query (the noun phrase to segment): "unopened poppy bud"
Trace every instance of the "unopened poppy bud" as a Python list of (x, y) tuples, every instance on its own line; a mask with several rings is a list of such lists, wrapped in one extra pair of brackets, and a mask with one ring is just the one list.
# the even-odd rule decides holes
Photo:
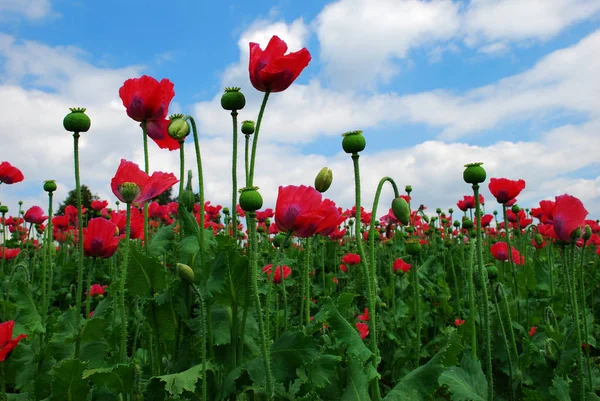
[(453, 214), (454, 211), (453, 208), (451, 208), (448, 210), (449, 214)]
[[(430, 219), (427, 215), (423, 214), (422, 216), (424, 221), (427, 223), (431, 222), (430, 221)], [(433, 218), (431, 219), (435, 221), (435, 218)]]
[(441, 214), (442, 213), (442, 209), (441, 208), (437, 208), (436, 211), (437, 214)]
[(465, 229), (469, 230), (473, 228), (474, 224), (473, 221), (467, 218), (462, 220), (462, 228)]
[(271, 221), (270, 218), (266, 218), (264, 222), (266, 227), (269, 227), (271, 225)]
[(579, 227), (578, 227), (572, 231), (570, 235), (570, 238), (575, 241), (579, 239), (580, 238), (582, 234), (581, 232), (581, 228)]
[(258, 187), (249, 187), (240, 189), (240, 193), (239, 202), (240, 206), (244, 211), (249, 212), (254, 212), (262, 207), (263, 203), (263, 199), (258, 191)]
[(539, 246), (541, 246), (543, 243), (543, 238), (541, 234), (537, 233), (534, 237), (535, 243)]
[(392, 211), (395, 217), (404, 225), (408, 225), (410, 220), (410, 208), (408, 204), (404, 198), (398, 197), (393, 200), (391, 205)]
[(584, 232), (582, 237), (584, 241), (586, 241), (590, 239), (592, 235), (592, 230), (590, 226), (588, 225), (587, 224), (584, 228)]
[(130, 182), (124, 182), (119, 186), (118, 191), (121, 196), (126, 203), (132, 203), (141, 191), (141, 189), (136, 183)]
[(472, 184), (476, 184), (483, 183), (486, 178), (486, 173), (485, 169), (481, 165), (484, 163), (480, 162), (467, 164), (466, 163), (465, 168), (466, 168), (463, 173), (463, 178), (466, 183)]
[(76, 133), (86, 132), (89, 130), (91, 123), (90, 118), (85, 114), (86, 108), (70, 108), (71, 113), (66, 115), (63, 120), (63, 126), (67, 131)]
[(0, 213), (5, 214), (6, 212), (7, 214), (9, 210), (7, 206), (3, 205), (1, 205), (0, 208)]
[(405, 241), (405, 247), (407, 254), (411, 255), (412, 256), (419, 254), (421, 251), (421, 245), (419, 240), (417, 239), (409, 239)]
[(241, 132), (246, 135), (252, 135), (255, 131), (255, 125), (254, 121), (248, 120), (246, 120), (242, 122), (241, 128)]
[(408, 185), (406, 186), (405, 187), (405, 193), (406, 191), (409, 195), (411, 193), (413, 189), (412, 190), (412, 186)]
[(345, 152), (351, 154), (356, 154), (362, 151), (366, 146), (366, 141), (363, 135), (362, 136), (363, 131), (359, 130), (355, 131), (347, 132), (342, 135), (343, 136), (342, 147)]
[(327, 191), (332, 184), (333, 176), (332, 170), (327, 167), (323, 167), (317, 175), (315, 181), (314, 187), (318, 191), (322, 193)]
[(53, 180), (46, 180), (48, 181), (44, 181), (43, 190), (50, 193), (56, 191), (57, 187), (56, 182)]
[(286, 235), (281, 233), (277, 234), (276, 234), (273, 239), (273, 245), (278, 248), (282, 246), (285, 240)]
[(193, 285), (195, 281), (195, 276), (194, 272), (191, 268), (190, 266), (181, 263), (177, 263), (177, 270), (179, 275), (182, 280), (191, 285)]
[(189, 125), (188, 121), (184, 119), (182, 114), (177, 114), (169, 117), (168, 133), (170, 137), (178, 141), (184, 140), (191, 131), (190, 125)]
[(497, 278), (498, 274), (498, 270), (495, 264), (489, 264), (485, 266), (486, 268), (489, 279), (493, 281), (494, 280)]
[(499, 211), (494, 210), (493, 213), (494, 216), (497, 216), (498, 212)]
[(221, 98), (221, 103), (222, 107), (226, 110), (234, 111), (240, 110), (244, 108), (246, 102), (245, 97), (240, 91), (240, 87), (227, 87), (225, 91)]
[(407, 233), (411, 234), (412, 233), (415, 231), (414, 227), (410, 226), (407, 226), (409, 227), (405, 227), (407, 228), (405, 229)]
[(18, 203), (21, 207), (23, 205), (23, 201), (18, 201)]
[(517, 206), (516, 204), (511, 207), (511, 211), (516, 214), (519, 213), (520, 209), (518, 205)]

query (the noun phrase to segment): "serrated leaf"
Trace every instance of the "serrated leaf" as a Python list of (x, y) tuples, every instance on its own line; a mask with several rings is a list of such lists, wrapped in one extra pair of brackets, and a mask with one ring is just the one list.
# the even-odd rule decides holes
[(87, 380), (91, 380), (96, 386), (100, 387), (105, 386), (116, 393), (127, 393), (133, 388), (134, 380), (134, 372), (133, 365), (129, 364), (119, 364), (106, 368), (101, 368), (85, 370), (82, 377)]
[(66, 400), (73, 401), (86, 401), (90, 388), (87, 381), (83, 379), (83, 373), (86, 368), (87, 364), (76, 359), (66, 359), (54, 366), (52, 373), (53, 378), (52, 383), (52, 392), (51, 401), (62, 401)]
[[(15, 320), (17, 324), (14, 331), (15, 334), (19, 334), (26, 333), (30, 335), (37, 334), (45, 332), (40, 315), (37, 309), (36, 304), (33, 299), (33, 292), (31, 286), (25, 282), (21, 282), (18, 286), (18, 293), (16, 296), (15, 304), (17, 308), (18, 312)], [(25, 327), (25, 331), (21, 331), (19, 326)]]
[(372, 354), (371, 352), (364, 343), (358, 332), (340, 313), (330, 298), (326, 298), (324, 302), (323, 309), (326, 313), (332, 329), (335, 334), (346, 347), (349, 355), (358, 358), (359, 362), (364, 363)]
[(152, 237), (151, 241), (149, 245), (148, 250), (150, 256), (160, 256), (164, 254), (171, 248), (172, 242), (175, 236), (174, 231), (175, 224), (171, 224), (171, 225), (160, 228)]
[(487, 381), (481, 367), (480, 361), (473, 359), (471, 353), (464, 353), (460, 367), (451, 367), (441, 374), (439, 378), (439, 384), (447, 386), (452, 396), (453, 401), (483, 401), (487, 400)]
[(554, 396), (556, 400), (561, 401), (571, 401), (569, 383), (563, 378), (555, 376), (552, 381), (552, 386), (549, 390), (550, 394)]
[(159, 381), (164, 383), (165, 390), (170, 394), (174, 396), (179, 396), (185, 391), (195, 392), (196, 382), (202, 377), (203, 373), (201, 363), (183, 372), (150, 378), (153, 381)]
[(311, 337), (306, 336), (300, 332), (288, 332), (282, 334), (271, 347), (271, 365), (273, 374), (276, 380), (281, 382), (287, 379), (295, 378), (296, 369), (300, 366), (309, 364), (319, 353), (316, 341)]
[(154, 293), (158, 293), (166, 287), (165, 271), (162, 265), (157, 259), (149, 257), (143, 254), (135, 247), (131, 247), (129, 255), (128, 274), (126, 285), (127, 290), (130, 296), (152, 297)]
[(368, 393), (368, 383), (366, 375), (364, 374), (361, 362), (354, 358), (350, 358), (349, 360), (347, 372), (347, 383), (346, 388), (341, 398), (341, 401), (370, 401), (371, 399)]
[(310, 366), (310, 379), (313, 385), (318, 388), (324, 388), (330, 384), (339, 364), (342, 359), (340, 356), (327, 354), (323, 354), (314, 359)]

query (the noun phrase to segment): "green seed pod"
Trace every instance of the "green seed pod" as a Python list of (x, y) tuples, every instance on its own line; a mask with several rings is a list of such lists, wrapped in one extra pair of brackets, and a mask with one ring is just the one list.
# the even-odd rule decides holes
[(258, 191), (258, 187), (240, 188), (239, 204), (243, 211), (250, 212), (254, 212), (262, 207), (263, 203), (263, 199)]
[(405, 193), (406, 191), (409, 195), (412, 191), (413, 190), (411, 185), (407, 185), (406, 187), (405, 185)]
[(3, 205), (0, 205), (0, 213), (5, 214), (6, 212), (7, 214), (9, 210), (7, 206)]
[(136, 183), (132, 182), (124, 182), (119, 186), (118, 191), (121, 195), (123, 199), (126, 203), (132, 203), (141, 191), (141, 188)]
[(182, 114), (177, 114), (169, 117), (168, 133), (170, 137), (178, 141), (184, 140), (191, 132), (191, 128), (187, 120), (184, 119)]
[(48, 181), (44, 181), (43, 190), (50, 193), (56, 191), (57, 187), (56, 182), (53, 180), (46, 180)]
[(190, 285), (193, 285), (195, 281), (195, 276), (194, 272), (190, 266), (181, 263), (177, 263), (177, 271), (179, 275), (182, 280)]
[(332, 184), (333, 176), (332, 170), (327, 167), (323, 167), (317, 175), (315, 179), (314, 187), (318, 191), (322, 193), (326, 192)]
[(493, 281), (494, 280), (497, 278), (498, 274), (498, 270), (495, 264), (489, 264), (485, 266), (486, 268), (489, 279)]
[(254, 121), (248, 120), (246, 120), (242, 122), (241, 128), (241, 132), (246, 135), (252, 135), (255, 131), (255, 125)]
[(179, 197), (179, 203), (184, 206), (184, 207), (188, 212), (192, 212), (194, 208), (195, 200), (195, 195), (192, 188), (192, 171), (188, 169), (188, 174), (186, 186), (182, 193)]
[(356, 131), (347, 132), (342, 135), (343, 136), (342, 147), (345, 152), (351, 154), (356, 154), (360, 152), (365, 149), (366, 145), (366, 141), (363, 135), (362, 136), (363, 131), (358, 130)]
[(407, 226), (405, 229), (407, 233), (411, 234), (414, 233), (415, 230), (414, 227), (410, 226)]
[(240, 91), (241, 88), (237, 87), (227, 87), (225, 91), (221, 98), (221, 106), (226, 110), (235, 111), (243, 109), (245, 105), (246, 101), (244, 95)]
[[(425, 214), (422, 214), (422, 217), (425, 222), (428, 223), (430, 222), (430, 218)], [(435, 218), (432, 218), (433, 221), (435, 221)]]
[(417, 239), (409, 239), (405, 241), (405, 247), (407, 254), (412, 255), (410, 256), (418, 255), (421, 251), (421, 245), (419, 240)]
[(66, 130), (70, 132), (78, 132), (76, 133), (86, 132), (89, 130), (91, 123), (90, 117), (85, 114), (86, 108), (70, 108), (71, 113), (67, 114), (63, 120), (63, 125)]
[(537, 233), (534, 237), (535, 243), (539, 246), (541, 246), (543, 243), (543, 238), (541, 234)]
[(473, 184), (479, 184), (484, 182), (486, 178), (486, 173), (485, 169), (481, 165), (484, 163), (478, 162), (476, 163), (472, 163), (465, 165), (466, 169), (463, 173), (463, 178), (466, 183)]
[(516, 204), (511, 207), (511, 211), (516, 214), (519, 213), (520, 209), (518, 205)]
[(275, 235), (273, 239), (273, 245), (278, 248), (282, 246), (284, 243), (286, 236), (286, 235), (282, 233), (279, 233)]
[(462, 228), (464, 229), (471, 230), (474, 226), (474, 225), (473, 221), (467, 218), (464, 218), (462, 222)]
[(392, 211), (395, 217), (404, 225), (408, 225), (410, 220), (410, 208), (408, 204), (404, 198), (398, 197), (393, 200), (391, 205)]
[(227, 216), (229, 216), (230, 212), (229, 208), (228, 207), (224, 207), (222, 210), (223, 214)]

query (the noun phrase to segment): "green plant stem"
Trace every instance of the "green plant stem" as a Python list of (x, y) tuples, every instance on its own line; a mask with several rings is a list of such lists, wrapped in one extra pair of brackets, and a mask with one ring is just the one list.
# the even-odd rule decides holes
[(585, 253), (587, 242), (587, 240), (583, 240), (583, 245), (581, 249), (581, 258), (579, 270), (579, 279), (581, 295), (581, 305), (583, 318), (584, 334), (584, 342), (586, 345), (585, 349), (586, 351), (586, 362), (587, 372), (588, 386), (591, 392), (593, 388), (592, 376), (591, 371), (591, 363), (588, 342), (587, 344), (589, 333), (588, 326), (588, 322), (586, 308), (586, 297), (585, 286), (584, 267)]
[(254, 301), (259, 331), (259, 337), (266, 376), (266, 385), (267, 399), (273, 399), (273, 385), (270, 362), (270, 354), (265, 332), (263, 313), (261, 306), (260, 296), (258, 288), (258, 275), (256, 247), (256, 225), (254, 212), (246, 212), (246, 224), (248, 228), (248, 239), (250, 243), (249, 254), (250, 269), (252, 276), (250, 284), (254, 297)]
[(201, 265), (204, 266), (205, 250), (204, 225), (205, 217), (204, 193), (202, 164), (198, 134), (194, 118), (190, 116), (186, 116), (189, 120), (191, 124), (193, 133), (196, 157), (198, 174), (199, 188), (199, 220), (200, 236), (199, 240), (200, 256)]
[(412, 280), (413, 290), (414, 304), (414, 308), (416, 327), (416, 335), (415, 344), (416, 348), (415, 353), (415, 369), (420, 366), (421, 337), (421, 320), (420, 297), (419, 285), (418, 272), (418, 267), (415, 259), (411, 268), (412, 272)]
[[(510, 339), (510, 344), (514, 359), (516, 362), (516, 367), (519, 371), (520, 369), (519, 355), (518, 352), (514, 332), (512, 318), (510, 312), (508, 301), (504, 287), (500, 282), (496, 284), (497, 291), (501, 296), (502, 308), (506, 316), (509, 337)], [(498, 319), (501, 319), (500, 315)]]
[(267, 89), (263, 98), (262, 104), (260, 106), (260, 110), (258, 113), (258, 117), (256, 120), (256, 128), (254, 131), (254, 137), (252, 140), (252, 154), (250, 158), (250, 172), (248, 175), (248, 184), (246, 185), (251, 187), (254, 180), (254, 164), (256, 161), (256, 148), (258, 144), (258, 135), (260, 132), (260, 126), (262, 122), (263, 116), (265, 112), (265, 108), (267, 105), (271, 91)]
[(580, 400), (585, 401), (585, 384), (583, 364), (582, 341), (577, 294), (576, 282), (575, 251), (576, 246), (574, 242), (570, 245), (571, 251), (571, 257), (569, 265), (566, 270), (567, 272), (567, 280), (571, 295), (571, 302), (573, 309), (577, 342), (577, 364), (579, 372), (578, 378), (579, 384)]
[(237, 212), (237, 156), (238, 126), (237, 119), (238, 113), (234, 110), (231, 112), (233, 129), (232, 150), (232, 195), (231, 212), (232, 237), (237, 240), (237, 218), (236, 220)]
[(5, 225), (6, 217), (6, 213), (2, 213), (2, 232), (3, 240), (2, 245), (3, 249), (2, 254), (3, 252), (2, 257), (0, 261), (1, 263), (1, 273), (2, 278), (4, 278), (6, 274), (5, 269), (5, 263), (6, 257), (5, 259), (4, 254), (6, 247), (6, 223)]
[(6, 401), (8, 400), (6, 392), (5, 373), (5, 365), (4, 363), (0, 363), (0, 401)]
[(46, 326), (48, 307), (48, 297), (52, 289), (48, 287), (48, 263), (52, 266), (52, 253), (53, 239), (52, 220), (53, 192), (48, 192), (48, 224), (46, 228), (46, 237), (44, 241), (45, 246), (44, 250), (45, 254), (42, 275), (42, 323), (44, 327)]
[(125, 288), (129, 258), (129, 252), (131, 224), (131, 203), (126, 203), (126, 230), (123, 260), (123, 266), (121, 270), (120, 285), (120, 291), (119, 291), (121, 315), (122, 319), (121, 330), (120, 353), (120, 363), (127, 363), (127, 317), (125, 303), (125, 294), (126, 290)]
[(86, 288), (87, 286), (86, 308), (85, 317), (88, 318), (90, 313), (91, 305), (91, 290), (90, 290), (92, 282), (93, 274), (94, 269), (96, 261), (96, 257), (93, 257), (90, 266), (88, 273), (87, 282)]
[(245, 137), (245, 184), (248, 188), (249, 184), (249, 151), (250, 139), (250, 135), (246, 134)]
[(78, 244), (77, 248), (78, 252), (78, 274), (76, 304), (76, 329), (78, 333), (76, 338), (75, 357), (77, 359), (79, 358), (81, 338), (80, 337), (80, 329), (82, 309), (83, 283), (83, 260), (84, 254), (83, 239), (83, 227), (82, 204), (80, 177), (78, 141), (80, 136), (78, 132), (73, 133), (74, 143), (74, 165), (77, 200), (78, 224)]
[[(311, 283), (309, 273), (310, 275), (312, 239), (308, 238), (305, 243), (305, 258), (303, 270), (303, 282), (302, 286), (303, 290), (304, 314), (304, 324), (301, 325), (305, 327), (310, 324), (310, 287)], [(318, 237), (314, 237), (314, 239), (318, 239)], [(302, 315), (301, 320), (302, 322)]]
[[(479, 197), (479, 185), (474, 183), (472, 187), (474, 192), (476, 212), (476, 227), (477, 241), (476, 245), (477, 249), (477, 255), (478, 271), (479, 271), (483, 301), (482, 305), (484, 313), (483, 315), (484, 319), (483, 326), (486, 354), (486, 373), (488, 384), (488, 400), (493, 401), (494, 397), (494, 391), (492, 365), (491, 346), (491, 332), (489, 310), (489, 300), (487, 286), (488, 284), (487, 273), (484, 267), (483, 258), (481, 226), (481, 207)], [(509, 256), (511, 253), (510, 244), (508, 250)]]
[[(148, 142), (147, 129), (146, 125), (146, 121), (142, 121), (141, 124), (143, 136), (144, 163), (144, 170), (146, 174), (149, 174), (149, 165)], [(144, 202), (143, 214), (144, 222), (144, 246), (146, 251), (148, 251), (149, 243), (149, 233), (148, 210), (148, 202)]]
[(469, 302), (469, 320), (471, 335), (471, 349), (473, 358), (477, 359), (477, 335), (475, 321), (475, 302), (474, 283), (473, 276), (474, 278), (473, 263), (473, 256), (475, 248), (475, 243), (471, 238), (469, 242), (470, 244), (469, 248), (468, 261), (468, 280)]
[(204, 295), (196, 285), (192, 283), (191, 287), (198, 300), (200, 304), (200, 308), (202, 327), (201, 333), (202, 341), (201, 351), (202, 367), (202, 396), (201, 401), (207, 401), (207, 353), (206, 344), (207, 334), (207, 328), (206, 305)]
[(518, 287), (516, 278), (516, 274), (514, 262), (512, 258), (512, 248), (511, 244), (510, 235), (509, 225), (510, 223), (507, 218), (507, 209), (506, 204), (502, 204), (503, 212), (504, 223), (505, 237), (507, 245), (507, 251), (508, 255), (509, 267), (513, 281), (513, 296), (516, 301), (517, 299), (517, 313), (519, 316), (518, 295)]

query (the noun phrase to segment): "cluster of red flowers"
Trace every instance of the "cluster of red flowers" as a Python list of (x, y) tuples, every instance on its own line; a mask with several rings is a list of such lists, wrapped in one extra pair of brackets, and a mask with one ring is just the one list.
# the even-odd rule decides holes
[(363, 340), (368, 336), (369, 332), (369, 327), (367, 322), (370, 320), (368, 308), (365, 308), (363, 314), (358, 315), (359, 322), (356, 322), (355, 325), (359, 333), (361, 339), (363, 339)]

